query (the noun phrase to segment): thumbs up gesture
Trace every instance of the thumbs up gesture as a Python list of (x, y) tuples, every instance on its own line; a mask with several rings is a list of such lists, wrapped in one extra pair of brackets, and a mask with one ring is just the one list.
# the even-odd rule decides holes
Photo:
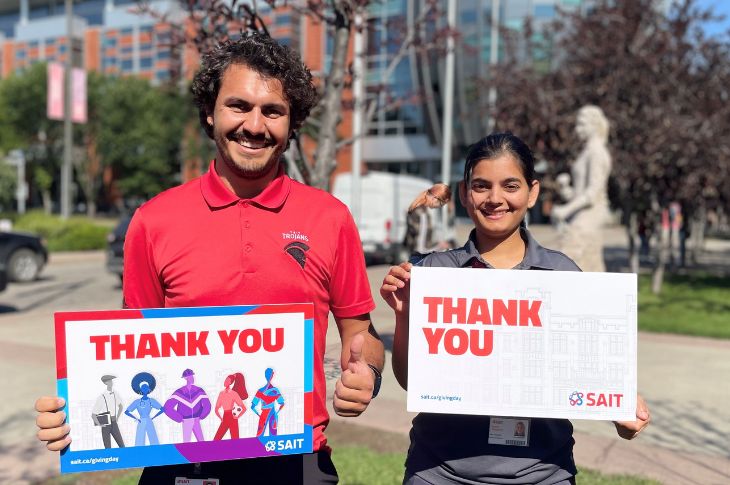
[(350, 417), (358, 416), (366, 409), (372, 398), (375, 376), (373, 371), (363, 357), (363, 348), (365, 340), (363, 334), (357, 334), (350, 340), (350, 356), (336, 384), (333, 402), (333, 406), (336, 413), (341, 416)]

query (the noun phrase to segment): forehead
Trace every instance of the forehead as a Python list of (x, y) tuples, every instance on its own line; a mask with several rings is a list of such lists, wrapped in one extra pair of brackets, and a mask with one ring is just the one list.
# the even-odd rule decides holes
[(230, 64), (223, 73), (218, 94), (218, 98), (236, 96), (251, 102), (270, 103), (284, 103), (288, 105), (285, 96), (281, 81), (271, 77), (267, 77), (256, 71), (244, 64)]
[(519, 161), (511, 153), (503, 153), (497, 157), (488, 159), (482, 159), (476, 162), (472, 168), (471, 175), (471, 179), (478, 178), (488, 180), (502, 180), (508, 178), (518, 178), (525, 179), (523, 169)]

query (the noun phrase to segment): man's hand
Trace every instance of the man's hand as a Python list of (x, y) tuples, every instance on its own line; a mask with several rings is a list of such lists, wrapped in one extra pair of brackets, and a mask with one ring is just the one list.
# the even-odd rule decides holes
[(343, 370), (336, 384), (333, 402), (333, 406), (336, 413), (341, 416), (348, 417), (358, 416), (366, 409), (372, 398), (375, 378), (373, 371), (368, 367), (368, 363), (364, 360), (362, 352), (365, 340), (362, 334), (353, 336), (350, 346), (350, 355), (347, 368)]
[(614, 422), (618, 435), (623, 438), (629, 440), (634, 438), (649, 424), (651, 419), (648, 407), (641, 395), (637, 395), (636, 421), (632, 421)]
[(60, 410), (65, 406), (65, 400), (58, 397), (41, 397), (36, 401), (35, 408), (38, 413), (36, 424), (40, 428), (37, 434), (39, 440), (45, 442), (48, 449), (52, 451), (60, 451), (69, 445), (71, 441), (71, 437), (69, 436), (70, 426), (65, 423), (66, 417), (66, 413)]

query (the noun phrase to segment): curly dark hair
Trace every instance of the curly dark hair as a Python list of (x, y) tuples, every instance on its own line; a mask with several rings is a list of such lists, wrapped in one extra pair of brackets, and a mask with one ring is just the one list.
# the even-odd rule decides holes
[(282, 84), (285, 98), (290, 104), (290, 130), (296, 130), (301, 126), (318, 100), (317, 92), (312, 82), (312, 74), (294, 50), (279, 43), (266, 34), (255, 32), (246, 32), (238, 39), (224, 41), (202, 57), (201, 67), (194, 77), (191, 88), (194, 102), (198, 108), (201, 125), (209, 137), (213, 139), (213, 128), (207, 123), (207, 118), (213, 111), (223, 75), (229, 66), (236, 64), (245, 65), (265, 77), (279, 80)]

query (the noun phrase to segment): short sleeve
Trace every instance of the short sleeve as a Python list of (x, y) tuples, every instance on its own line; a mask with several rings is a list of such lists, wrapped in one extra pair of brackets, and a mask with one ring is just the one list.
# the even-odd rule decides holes
[(164, 307), (164, 293), (159, 275), (154, 264), (152, 245), (144, 223), (142, 207), (135, 212), (125, 237), (124, 250), (123, 295), (125, 308), (157, 308)]
[(334, 316), (340, 318), (353, 317), (367, 313), (373, 310), (375, 306), (371, 293), (365, 265), (365, 260), (358, 230), (349, 212), (345, 208), (339, 230), (330, 280), (330, 309)]

